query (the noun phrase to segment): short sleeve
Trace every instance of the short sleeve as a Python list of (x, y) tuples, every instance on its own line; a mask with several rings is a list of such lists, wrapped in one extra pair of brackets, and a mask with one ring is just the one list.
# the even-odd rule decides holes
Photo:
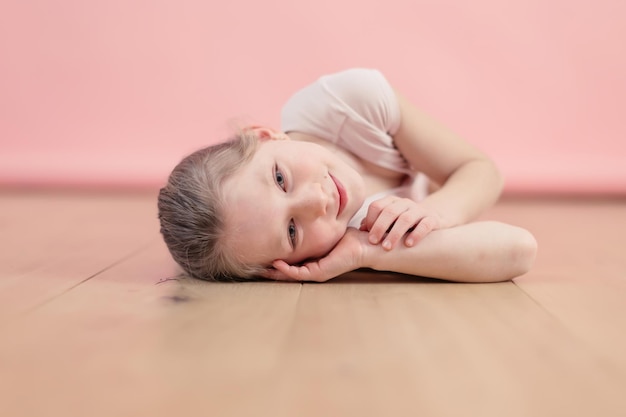
[(412, 173), (406, 161), (394, 146), (392, 135), (396, 133), (400, 125), (400, 108), (395, 93), (383, 74), (378, 70), (357, 68), (323, 76), (312, 84), (296, 92), (284, 106), (281, 115), (282, 131), (300, 131), (330, 141), (364, 159), (385, 168), (405, 173)]
[(364, 123), (373, 125), (378, 129), (392, 135), (398, 130), (400, 122), (400, 115), (399, 106), (394, 91), (382, 73), (377, 70), (355, 69), (323, 77), (319, 81), (327, 91), (346, 106), (346, 110), (352, 118), (359, 119)]
[(363, 69), (357, 68), (323, 76), (314, 83), (300, 90), (292, 96), (282, 109), (281, 122), (283, 131), (288, 131), (309, 126), (314, 130), (319, 129), (324, 124), (323, 120), (334, 120), (333, 114), (351, 117), (374, 126), (378, 129), (393, 135), (397, 131), (400, 121), (400, 113), (397, 99), (392, 88), (380, 71), (372, 69)]

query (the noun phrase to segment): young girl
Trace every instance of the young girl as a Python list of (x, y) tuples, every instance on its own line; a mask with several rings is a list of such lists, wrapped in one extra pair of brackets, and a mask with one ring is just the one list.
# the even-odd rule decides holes
[(519, 228), (496, 222), (470, 222), (496, 202), (502, 187), (502, 178), (491, 160), (478, 150), (426, 116), (392, 88), (382, 74), (375, 70), (353, 69), (323, 77), (298, 92), (287, 102), (282, 112), (282, 133), (266, 127), (248, 127), (226, 142), (197, 151), (179, 162), (159, 196), (159, 215), (162, 235), (174, 259), (192, 277), (213, 280), (237, 280), (259, 277), (281, 280), (324, 281), (358, 268), (368, 268), (463, 282), (484, 282), (508, 280), (528, 271), (535, 259), (536, 243), (531, 233)]

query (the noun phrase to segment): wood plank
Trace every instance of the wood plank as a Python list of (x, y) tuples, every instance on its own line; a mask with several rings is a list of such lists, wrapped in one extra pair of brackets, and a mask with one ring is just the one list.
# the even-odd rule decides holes
[(473, 285), (464, 285), (400, 279), (393, 275), (359, 273), (324, 285), (304, 284), (296, 300), (293, 294), (288, 305), (278, 304), (293, 284), (252, 283), (240, 285), (186, 282), (176, 295), (181, 298), (191, 297), (201, 303), (179, 303), (164, 333), (165, 346), (154, 361), (178, 395), (160, 397), (159, 408), (165, 416), (175, 413), (192, 414), (199, 409), (208, 415), (233, 416), (247, 415), (300, 416), (336, 415), (349, 416), (412, 415), (556, 416), (618, 415), (626, 404), (620, 387), (626, 382), (626, 376), (609, 369), (604, 359), (574, 337), (556, 320), (512, 283)]
[(285, 365), (286, 383), (281, 391), (289, 401), (291, 415), (468, 415), (494, 416), (589, 415), (593, 412), (608, 415), (626, 404), (616, 386), (626, 383), (625, 375), (617, 375), (605, 368), (603, 362), (585, 346), (581, 345), (554, 320), (511, 283), (475, 285), (463, 285), (433, 282), (380, 284), (341, 284), (305, 287), (301, 296), (297, 329), (286, 350)]
[[(8, 322), (2, 330), (3, 340), (0, 346), (0, 396), (0, 414), (15, 416), (133, 415), (133, 408), (137, 400), (146, 405), (158, 382), (154, 377), (155, 366), (152, 353), (159, 342), (159, 324), (163, 305), (171, 291), (171, 281), (158, 285), (159, 280), (174, 276), (178, 273), (160, 242), (154, 245), (40, 306)], [(35, 393), (37, 400), (32, 400)]]
[(120, 261), (158, 238), (158, 223), (156, 219), (155, 196), (151, 194), (125, 195), (120, 194), (50, 193), (24, 193), (0, 193), (0, 228), (2, 235), (0, 246), (0, 324), (12, 317), (30, 309), (52, 298)]
[(515, 280), (516, 284), (552, 315), (580, 340), (602, 355), (610, 366), (626, 372), (626, 261), (626, 199), (591, 200), (571, 199), (524, 201), (515, 200), (501, 203), (491, 212), (499, 219), (520, 223), (534, 232), (539, 243), (539, 252), (535, 268), (528, 274)]
[[(275, 368), (279, 352), (289, 328), (301, 286), (275, 283), (224, 284), (189, 281), (183, 285), (175, 279), (179, 272), (160, 241), (145, 250), (5, 325), (0, 351), (0, 384), (0, 414), (15, 416), (61, 415), (66, 416), (100, 415), (104, 416), (145, 415), (156, 416), (173, 414), (165, 411), (172, 404), (177, 408), (186, 407), (177, 393), (188, 389), (190, 381), (185, 374), (188, 366), (209, 371), (214, 385), (227, 386), (243, 377), (251, 381)], [(37, 401), (30, 401), (33, 392), (37, 392)]]

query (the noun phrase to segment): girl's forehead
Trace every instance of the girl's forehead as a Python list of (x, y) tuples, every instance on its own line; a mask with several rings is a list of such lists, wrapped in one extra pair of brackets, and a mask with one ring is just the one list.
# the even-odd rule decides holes
[(276, 208), (273, 199), (267, 197), (267, 190), (259, 183), (245, 185), (230, 187), (226, 192), (225, 234), (228, 246), (244, 257), (250, 262), (258, 264), (270, 262), (279, 256), (280, 242), (277, 236), (277, 227)]
[(280, 141), (273, 140), (262, 142), (251, 161), (252, 165), (256, 165), (258, 167), (267, 163), (277, 157), (286, 156), (290, 157), (298, 154), (291, 145), (278, 143), (279, 142), (288, 142), (286, 141)]
[(227, 234), (228, 246), (237, 253), (249, 263), (266, 265), (276, 258), (280, 257), (279, 248), (280, 248), (271, 233), (268, 233), (270, 228), (266, 220), (263, 216), (259, 216), (255, 213), (250, 213), (242, 223), (236, 222), (227, 225)]

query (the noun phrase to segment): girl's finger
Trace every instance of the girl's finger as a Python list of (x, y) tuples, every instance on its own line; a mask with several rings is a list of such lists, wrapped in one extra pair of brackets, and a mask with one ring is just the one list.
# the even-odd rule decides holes
[(394, 229), (398, 219), (405, 213), (406, 213), (409, 208), (406, 203), (402, 201), (398, 201), (396, 203), (388, 205), (379, 215), (373, 224), (369, 229), (369, 241), (373, 244), (378, 244), (388, 232)]
[(413, 230), (415, 226), (420, 220), (421, 213), (413, 210), (411, 211), (406, 211), (399, 216), (388, 231), (387, 234), (382, 243), (382, 247), (386, 250), (391, 250), (396, 247), (397, 243), (409, 232)]
[(299, 272), (299, 268), (295, 266), (292, 266), (282, 260), (275, 260), (272, 264), (276, 271), (282, 275), (289, 278), (293, 280), (300, 280), (301, 278)]
[(297, 280), (287, 275), (283, 272), (279, 270), (270, 268), (266, 270), (265, 270), (263, 274), (262, 275), (263, 277), (271, 280), (280, 281), (297, 281)]
[(364, 230), (371, 230), (375, 223), (378, 219), (382, 212), (390, 205), (396, 203), (399, 198), (395, 196), (388, 196), (378, 200), (372, 202), (368, 207), (367, 213), (365, 217), (362, 222), (362, 226), (364, 226)]
[(436, 217), (432, 216), (427, 216), (420, 220), (413, 230), (409, 233), (407, 235), (405, 239), (405, 245), (409, 247), (413, 246), (427, 235), (433, 230), (438, 229), (438, 222)]

